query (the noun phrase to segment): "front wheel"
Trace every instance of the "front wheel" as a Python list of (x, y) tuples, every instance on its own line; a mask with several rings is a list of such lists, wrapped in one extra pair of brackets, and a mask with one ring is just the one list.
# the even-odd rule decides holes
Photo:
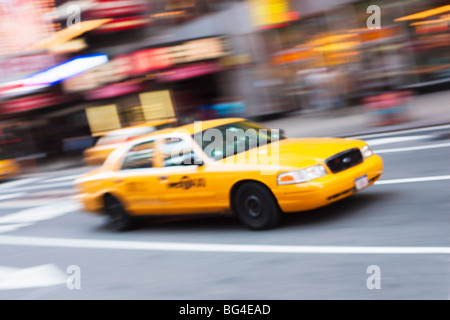
[(125, 231), (133, 229), (135, 226), (135, 219), (128, 214), (120, 201), (116, 198), (108, 194), (105, 199), (105, 206), (107, 214), (108, 214), (109, 220), (113, 228), (117, 231)]
[(241, 222), (249, 228), (253, 230), (261, 230), (273, 228), (281, 221), (282, 213), (275, 198), (272, 193), (268, 188), (261, 184), (253, 182), (247, 182), (239, 188), (235, 194), (234, 201), (234, 208), (237, 215)]

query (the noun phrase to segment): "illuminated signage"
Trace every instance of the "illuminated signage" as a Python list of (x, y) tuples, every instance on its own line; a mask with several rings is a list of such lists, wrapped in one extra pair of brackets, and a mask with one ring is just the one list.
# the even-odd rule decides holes
[(150, 1), (144, 0), (97, 0), (94, 6), (87, 12), (88, 16), (95, 18), (114, 17), (118, 16), (122, 16), (140, 13), (150, 11), (151, 7)]
[(34, 44), (29, 47), (30, 50), (51, 49), (52, 47), (61, 45), (87, 32), (95, 29), (109, 22), (112, 19), (99, 19), (97, 20), (83, 21), (71, 27), (69, 27), (54, 33), (49, 37), (42, 40)]
[(290, 6), (288, 0), (249, 0), (251, 18), (254, 26), (257, 28), (267, 28), (276, 27), (300, 18), (297, 12), (290, 11)]
[(29, 46), (36, 42), (48, 37), (55, 32), (55, 26), (51, 21), (47, 21), (44, 17), (44, 13), (48, 12), (54, 9), (54, 1), (50, 0), (35, 0), (31, 1), (17, 0), (2, 0), (0, 3), (0, 55), (5, 55), (9, 54), (22, 53), (28, 50)]
[(189, 41), (179, 45), (159, 48), (142, 50), (132, 54), (134, 67), (132, 71), (135, 73), (143, 73), (149, 71), (168, 68), (174, 65), (179, 64), (218, 58), (223, 57), (227, 51), (222, 38), (216, 37), (208, 38)]
[(121, 125), (116, 105), (112, 104), (108, 105), (86, 108), (85, 111), (86, 115), (90, 128), (91, 132), (94, 136), (101, 133), (120, 128)]
[(0, 108), (0, 114), (6, 114), (13, 113), (22, 112), (39, 108), (42, 108), (59, 104), (66, 103), (71, 100), (71, 97), (67, 95), (62, 95), (56, 94), (49, 93), (45, 94), (34, 95), (29, 97), (23, 98), (7, 101), (2, 103), (2, 108)]
[(450, 5), (446, 5), (441, 7), (435, 8), (421, 12), (410, 15), (395, 19), (394, 22), (403, 21), (414, 20), (423, 19), (440, 14), (445, 13), (450, 11)]
[(181, 64), (221, 58), (228, 54), (228, 49), (225, 39), (221, 37), (214, 37), (188, 41), (179, 45), (141, 50), (128, 54), (118, 56), (107, 63), (64, 81), (63, 85), (65, 92), (71, 92), (95, 89), (109, 83), (118, 82), (124, 80), (128, 77), (143, 74), (150, 72), (165, 69)]
[(37, 73), (26, 78), (23, 82), (26, 85), (40, 85), (55, 84), (60, 82), (66, 79), (82, 73), (88, 70), (103, 64), (107, 62), (108, 58), (106, 54), (93, 54), (89, 55), (77, 57), (45, 70)]
[(143, 73), (149, 71), (167, 68), (173, 66), (174, 63), (170, 54), (170, 48), (157, 48), (155, 49), (150, 49), (139, 51), (133, 54), (133, 59), (134, 67), (132, 71), (138, 73)]
[(160, 91), (146, 92), (139, 95), (145, 119), (148, 121), (158, 119), (173, 118), (175, 115), (173, 103), (171, 97), (170, 92), (166, 90)]

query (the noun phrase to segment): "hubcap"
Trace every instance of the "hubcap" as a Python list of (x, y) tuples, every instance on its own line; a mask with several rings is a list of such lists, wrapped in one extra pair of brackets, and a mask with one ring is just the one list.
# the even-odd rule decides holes
[(259, 198), (256, 196), (252, 195), (248, 197), (245, 202), (245, 205), (249, 213), (252, 217), (257, 217), (261, 214), (262, 208), (261, 202)]

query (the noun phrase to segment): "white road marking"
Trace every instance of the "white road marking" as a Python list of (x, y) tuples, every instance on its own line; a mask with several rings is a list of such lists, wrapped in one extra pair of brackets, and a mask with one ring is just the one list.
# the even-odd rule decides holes
[(34, 222), (51, 219), (67, 213), (75, 211), (80, 209), (80, 204), (74, 201), (65, 201), (63, 202), (55, 203), (39, 207), (34, 207), (1, 217), (0, 218), (0, 223), (27, 223)]
[(0, 202), (0, 209), (17, 209), (34, 208), (43, 206), (47, 205), (52, 202), (57, 201), (74, 199), (74, 196), (64, 196), (66, 197), (61, 197), (50, 199), (21, 199), (2, 202)]
[(29, 186), (22, 187), (9, 189), (8, 191), (10, 192), (15, 191), (25, 191), (34, 190), (38, 189), (38, 190), (46, 188), (54, 188), (65, 187), (74, 186), (74, 182), (73, 181), (69, 181), (67, 182), (63, 182), (48, 184), (36, 184)]
[(14, 231), (26, 226), (31, 225), (31, 223), (18, 223), (20, 224), (15, 224), (1, 225), (0, 228), (0, 233), (4, 233)]
[[(34, 192), (24, 193), (0, 195), (0, 201), (4, 196), (6, 199), (0, 202), (0, 208), (25, 208), (42, 206), (47, 205), (53, 202), (57, 201), (61, 201), (67, 199), (72, 199), (75, 193), (73, 189), (63, 189), (59, 190), (49, 190)], [(13, 194), (15, 197), (21, 197), (17, 199), (12, 199), (8, 200), (8, 198), (13, 198)]]
[(45, 287), (67, 283), (68, 275), (66, 274), (54, 264), (47, 264), (24, 269), (5, 267), (0, 266), (0, 290), (5, 290), (29, 288)]
[(13, 231), (24, 226), (27, 226), (40, 221), (51, 219), (61, 216), (68, 213), (76, 211), (81, 209), (81, 206), (79, 202), (72, 200), (66, 200), (39, 207), (35, 207), (27, 209), (11, 214), (0, 217), (0, 224), (7, 224), (9, 225), (0, 226), (0, 233), (3, 233)]
[(420, 146), (408, 147), (398, 148), (388, 149), (384, 149), (373, 151), (377, 154), (393, 153), (398, 152), (403, 152), (421, 150), (431, 149), (438, 148), (450, 147), (450, 143), (442, 143), (440, 144), (426, 145)]
[(375, 184), (377, 185), (390, 184), (407, 183), (420, 182), (437, 181), (446, 180), (450, 180), (450, 175), (445, 175), (443, 176), (422, 177), (410, 178), (396, 179), (384, 180), (376, 181)]
[(21, 179), (8, 182), (7, 182), (0, 184), (0, 189), (8, 189), (12, 187), (16, 187), (20, 185), (27, 184), (29, 184), (35, 181), (41, 179), (39, 178), (28, 178), (26, 179)]
[(73, 180), (81, 176), (83, 174), (74, 174), (76, 175), (65, 176), (54, 178), (44, 180), (46, 181), (41, 181), (46, 183), (51, 182), (56, 182), (69, 180)]
[(4, 200), (9, 199), (20, 197), (26, 195), (26, 193), (22, 192), (18, 192), (20, 193), (16, 193), (6, 194), (0, 195), (0, 200)]
[(205, 252), (222, 252), (245, 253), (274, 253), (315, 254), (450, 254), (450, 247), (406, 247), (364, 246), (297, 246), (275, 245), (222, 244), (190, 243), (151, 242), (84, 239), (56, 238), (29, 237), (15, 236), (0, 236), (0, 244), (7, 245), (33, 246), (42, 247), (84, 248), (89, 249), (106, 249), (129, 250), (160, 251)]
[(379, 145), (396, 143), (403, 142), (421, 140), (425, 140), (434, 137), (433, 135), (421, 135), (419, 136), (415, 136), (397, 137), (383, 138), (370, 140), (370, 139), (365, 141), (371, 146), (375, 146)]

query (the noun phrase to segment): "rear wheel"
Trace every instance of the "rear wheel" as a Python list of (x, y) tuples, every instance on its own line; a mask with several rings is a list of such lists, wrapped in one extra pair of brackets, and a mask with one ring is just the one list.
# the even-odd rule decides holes
[(239, 188), (236, 192), (234, 198), (234, 209), (241, 222), (249, 228), (253, 230), (261, 230), (273, 228), (281, 221), (282, 213), (275, 198), (270, 190), (263, 185), (255, 182), (248, 182), (239, 187)]
[(110, 223), (116, 231), (125, 231), (133, 229), (136, 225), (135, 219), (128, 214), (122, 204), (118, 199), (108, 194), (105, 198), (105, 205), (106, 211), (108, 215)]

